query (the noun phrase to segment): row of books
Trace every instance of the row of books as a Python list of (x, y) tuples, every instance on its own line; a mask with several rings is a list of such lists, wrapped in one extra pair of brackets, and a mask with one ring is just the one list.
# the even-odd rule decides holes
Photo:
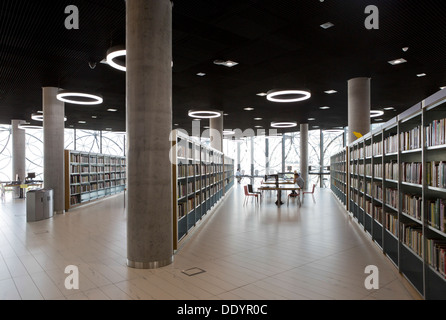
[(399, 199), (398, 190), (396, 189), (390, 188), (386, 188), (385, 190), (386, 204), (394, 208), (398, 208), (398, 203)]
[(421, 257), (422, 255), (422, 228), (419, 224), (413, 223), (401, 223), (401, 240), (417, 254)]
[(386, 154), (389, 153), (393, 153), (398, 152), (398, 137), (396, 134), (386, 138), (384, 141), (384, 150)]
[(76, 205), (81, 203), (80, 196), (78, 195), (72, 195), (74, 196), (70, 196), (70, 205)]
[(426, 146), (433, 146), (442, 145), (446, 143), (446, 132), (445, 134), (446, 119), (438, 119), (440, 120), (435, 120), (430, 123), (429, 125), (425, 126), (425, 136)]
[(446, 163), (442, 161), (434, 161), (430, 162), (426, 162), (426, 173), (427, 185), (434, 187), (445, 188), (446, 188)]
[(385, 228), (396, 237), (398, 237), (398, 220), (397, 216), (388, 212), (387, 211), (385, 216), (386, 218), (384, 224), (385, 222)]
[(403, 194), (402, 195), (402, 212), (403, 212), (412, 217), (416, 219), (421, 221), (422, 217), (422, 199), (421, 195)]
[(401, 165), (402, 173), (402, 181), (410, 183), (418, 184), (422, 184), (422, 163), (418, 162), (412, 162), (408, 163), (404, 161)]
[(443, 232), (446, 232), (446, 219), (445, 212), (446, 200), (444, 199), (437, 199), (435, 200), (428, 200), (427, 203), (427, 218), (428, 222), (432, 227), (437, 229)]
[(411, 150), (418, 149), (422, 147), (421, 134), (421, 126), (418, 126), (406, 132), (404, 132), (400, 133), (400, 149), (403, 150)]
[(399, 167), (397, 162), (395, 161), (391, 161), (393, 162), (385, 163), (385, 175), (386, 179), (397, 180), (399, 180)]
[(442, 240), (432, 239), (427, 239), (427, 261), (431, 267), (438, 271), (440, 274), (446, 278), (446, 241)]

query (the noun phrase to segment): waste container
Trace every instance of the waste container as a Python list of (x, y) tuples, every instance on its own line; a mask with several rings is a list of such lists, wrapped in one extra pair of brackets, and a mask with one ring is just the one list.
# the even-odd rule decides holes
[(53, 189), (34, 189), (36, 190), (31, 190), (26, 193), (27, 222), (36, 221), (47, 219), (53, 216)]

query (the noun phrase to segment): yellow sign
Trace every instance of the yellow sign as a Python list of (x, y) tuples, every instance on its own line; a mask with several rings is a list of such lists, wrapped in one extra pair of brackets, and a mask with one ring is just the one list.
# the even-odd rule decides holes
[(353, 132), (353, 133), (358, 139), (362, 137), (362, 134), (361, 134), (357, 132)]
[(22, 184), (21, 183), (20, 188), (25, 189), (23, 188), (28, 188), (28, 185), (26, 184)]

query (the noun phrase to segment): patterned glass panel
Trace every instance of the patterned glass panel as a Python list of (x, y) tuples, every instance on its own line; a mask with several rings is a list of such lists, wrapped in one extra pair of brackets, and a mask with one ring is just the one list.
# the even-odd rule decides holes
[(27, 129), (25, 137), (26, 143), (26, 174), (30, 172), (34, 172), (37, 180), (43, 180), (43, 161), (44, 157), (43, 152), (43, 130), (33, 129)]
[(76, 150), (91, 153), (100, 153), (100, 141), (101, 135), (100, 131), (85, 130), (81, 130), (77, 129), (76, 132)]
[(112, 155), (125, 156), (125, 143), (126, 135), (123, 133), (119, 133), (108, 131), (103, 131), (102, 134), (102, 152), (103, 154)]

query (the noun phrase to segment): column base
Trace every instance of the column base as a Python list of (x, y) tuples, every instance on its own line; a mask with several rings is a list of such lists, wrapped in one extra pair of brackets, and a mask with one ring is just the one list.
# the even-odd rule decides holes
[(127, 266), (131, 268), (140, 269), (154, 269), (163, 267), (173, 263), (173, 256), (168, 259), (162, 260), (162, 261), (142, 262), (130, 261), (132, 260), (127, 259)]

